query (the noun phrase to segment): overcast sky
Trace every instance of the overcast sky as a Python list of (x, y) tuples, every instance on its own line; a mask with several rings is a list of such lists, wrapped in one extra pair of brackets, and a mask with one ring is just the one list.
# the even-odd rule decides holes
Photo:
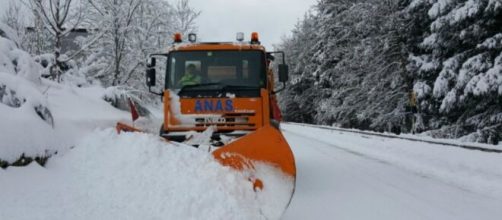
[[(260, 41), (270, 50), (272, 50), (271, 45), (280, 42), (281, 36), (289, 34), (298, 20), (302, 18), (309, 8), (316, 3), (317, 0), (190, 0), (190, 6), (202, 12), (196, 22), (199, 28), (199, 37), (204, 41), (234, 41), (237, 32), (244, 32), (246, 40), (250, 40), (250, 34), (254, 31), (259, 32), (260, 36)], [(0, 0), (0, 16), (7, 7), (6, 3), (13, 0)], [(168, 1), (173, 3), (173, 0)]]
[(281, 36), (289, 34), (297, 22), (317, 0), (190, 0), (191, 6), (203, 12), (197, 20), (199, 31), (199, 36), (205, 41), (234, 41), (237, 32), (245, 32), (246, 41), (250, 39), (250, 34), (254, 31), (259, 32), (260, 36), (260, 41), (270, 50), (272, 49), (271, 45), (280, 42)]

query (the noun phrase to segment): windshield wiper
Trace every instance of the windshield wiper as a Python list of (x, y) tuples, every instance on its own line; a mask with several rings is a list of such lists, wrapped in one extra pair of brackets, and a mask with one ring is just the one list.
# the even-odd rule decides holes
[(257, 86), (241, 85), (230, 85), (224, 84), (220, 82), (215, 82), (217, 83), (207, 83), (192, 85), (187, 85), (182, 87), (179, 93), (180, 94), (191, 91), (204, 91), (233, 92), (241, 90), (247, 90), (245, 91), (253, 90), (257, 90), (261, 87)]
[(241, 85), (232, 85), (224, 84), (220, 82), (216, 82), (214, 83), (206, 83), (191, 85), (187, 85), (182, 87), (181, 90), (187, 90), (197, 88), (218, 87), (214, 89), (220, 90), (233, 89), (258, 89), (259, 87), (260, 86)]
[(242, 85), (225, 85), (224, 87), (223, 85), (223, 90), (232, 89), (232, 90), (239, 89), (251, 90), (252, 89), (259, 89), (259, 86)]
[[(181, 91), (185, 90), (189, 90), (197, 88), (201, 88), (217, 86), (223, 86), (221, 87), (225, 86), (221, 83), (219, 82), (215, 83), (206, 83), (190, 85), (186, 85), (181, 88)], [(220, 87), (219, 89), (221, 89)]]

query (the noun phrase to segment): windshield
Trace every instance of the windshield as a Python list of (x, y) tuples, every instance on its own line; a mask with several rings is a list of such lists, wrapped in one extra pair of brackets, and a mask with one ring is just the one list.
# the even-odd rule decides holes
[(264, 88), (266, 80), (263, 52), (259, 51), (179, 51), (170, 53), (166, 81), (166, 87), (170, 89), (197, 90), (201, 89), (208, 90), (215, 90), (225, 88), (233, 88), (237, 89), (250, 88)]

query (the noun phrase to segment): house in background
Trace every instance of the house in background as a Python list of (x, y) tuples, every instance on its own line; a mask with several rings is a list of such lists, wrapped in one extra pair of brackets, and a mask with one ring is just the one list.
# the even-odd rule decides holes
[[(62, 48), (61, 54), (68, 54), (68, 52), (77, 51), (81, 49), (79, 43), (78, 45), (76, 40), (80, 37), (85, 38), (89, 36), (90, 34), (88, 30), (89, 29), (81, 28), (75, 28), (71, 30), (71, 31), (68, 35), (64, 36), (61, 43), (62, 44)], [(35, 29), (32, 27), (27, 27), (26, 30), (27, 35), (31, 35), (35, 33)]]
[(89, 34), (90, 34), (88, 30), (84, 28), (76, 28), (71, 30), (71, 31), (68, 35), (63, 38), (62, 43), (62, 49), (61, 53), (64, 54), (68, 52), (75, 51), (77, 51), (81, 49), (80, 45), (77, 44), (76, 41), (79, 37), (85, 38), (89, 36)]

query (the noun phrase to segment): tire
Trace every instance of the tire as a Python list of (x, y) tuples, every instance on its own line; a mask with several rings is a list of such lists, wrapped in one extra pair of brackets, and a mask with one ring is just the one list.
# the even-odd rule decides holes
[(270, 122), (271, 126), (277, 129), (278, 130), (280, 130), (280, 121), (274, 120), (276, 119), (271, 119)]

